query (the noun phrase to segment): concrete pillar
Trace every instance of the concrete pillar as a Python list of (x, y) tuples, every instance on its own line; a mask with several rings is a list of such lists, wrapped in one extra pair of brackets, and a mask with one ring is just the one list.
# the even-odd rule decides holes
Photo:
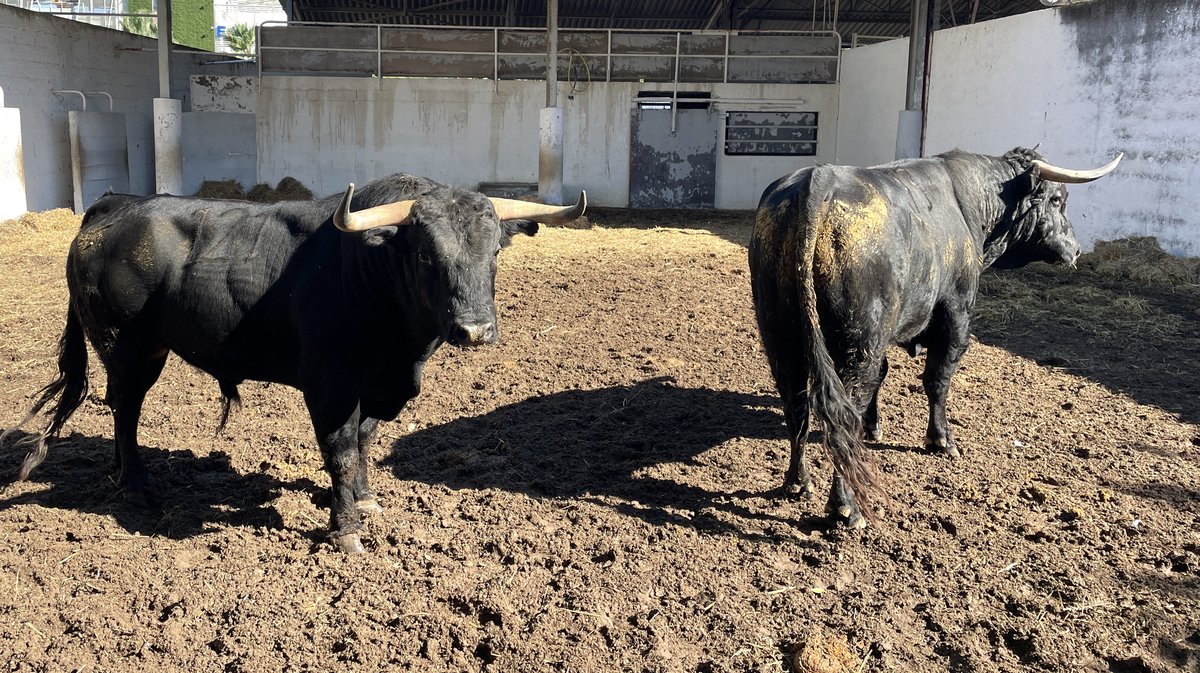
[(155, 192), (182, 195), (183, 177), (182, 118), (181, 101), (169, 98), (155, 98), (153, 102), (154, 120)]
[(899, 114), (895, 152), (895, 159), (919, 158), (921, 154), (923, 115), (923, 110), (901, 110)]
[(22, 138), (20, 112), (18, 108), (4, 108), (3, 92), (0, 88), (0, 220), (18, 217), (27, 211), (27, 206), (23, 168)]
[(562, 205), (563, 201), (563, 109), (559, 107), (548, 107), (541, 109), (539, 119), (539, 197), (544, 204)]

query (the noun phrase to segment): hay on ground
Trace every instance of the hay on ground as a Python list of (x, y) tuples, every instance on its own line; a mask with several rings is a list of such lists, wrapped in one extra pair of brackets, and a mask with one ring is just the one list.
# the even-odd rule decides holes
[(1163, 250), (1154, 236), (1146, 236), (1096, 242), (1092, 252), (1082, 256), (1079, 263), (1079, 268), (1091, 270), (1103, 276), (1157, 285), (1200, 285), (1200, 258), (1192, 258), (1175, 256)]
[(206, 198), (244, 200), (246, 197), (246, 193), (242, 185), (237, 180), (224, 180), (222, 181), (204, 181), (194, 196)]
[(253, 186), (247, 193), (246, 198), (251, 201), (263, 203), (274, 203), (282, 201), (311, 200), (314, 194), (295, 178), (288, 176), (282, 179), (274, 189), (268, 183), (260, 183)]

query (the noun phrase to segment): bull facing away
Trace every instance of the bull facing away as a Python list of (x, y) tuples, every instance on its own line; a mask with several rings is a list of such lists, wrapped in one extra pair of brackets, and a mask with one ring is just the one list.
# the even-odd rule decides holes
[(516, 233), (535, 234), (539, 222), (571, 221), (584, 212), (584, 194), (575, 206), (559, 207), (488, 197), (414, 176), (394, 175), (319, 201), (270, 204), (164, 196), (107, 195), (90, 208), (68, 254), (66, 271), (70, 296), (65, 330), (60, 341), (57, 377), (41, 391), (25, 423), (49, 406), (47, 429), (25, 439), (35, 446), (22, 466), (22, 480), (45, 457), (47, 437), (56, 434), (88, 393), (86, 337), (100, 358), (107, 375), (106, 401), (113, 408), (116, 469), (120, 488), (135, 499), (153, 501), (137, 443), (137, 425), (145, 395), (158, 378), (170, 351), (216, 378), (225, 399), (224, 421), (239, 384), (246, 379), (282, 383), (302, 391), (332, 485), (331, 540), (345, 552), (362, 552), (360, 512), (380, 509), (367, 482), (367, 447), (379, 421), (393, 419), (420, 389), (423, 364), (443, 342), (465, 347), (498, 339), (494, 298), (498, 253)]
[(1066, 212), (1067, 191), (1062, 183), (1092, 182), (1114, 170), (1121, 156), (1099, 169), (1080, 171), (1054, 167), (1032, 150), (1018, 148), (998, 157), (954, 151), (926, 159), (906, 160), (869, 168), (822, 166), (801, 169), (770, 184), (760, 200), (749, 250), (753, 299), (764, 348), (783, 403), (792, 451), (783, 489), (794, 495), (810, 496), (812, 484), (804, 454), (811, 407), (824, 426), (823, 442), (836, 465), (828, 509), (852, 527), (863, 527), (873, 511), (867, 504), (883, 494), (863, 450), (862, 435), (873, 441), (879, 439), (878, 392), (888, 369), (886, 350), (890, 344), (906, 345), (913, 354), (927, 350), (923, 381), (930, 408), (925, 444), (954, 457), (959, 455), (946, 420), (946, 401), (951, 378), (968, 345), (969, 327), (980, 274), (987, 266), (1016, 267), (1039, 260), (1073, 265), (1080, 251)]

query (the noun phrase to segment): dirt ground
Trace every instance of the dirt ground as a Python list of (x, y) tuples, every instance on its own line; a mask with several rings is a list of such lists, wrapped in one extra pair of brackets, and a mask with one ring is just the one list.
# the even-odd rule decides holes
[[(370, 521), (366, 556), (345, 558), (323, 542), (328, 485), (299, 394), (279, 386), (243, 384), (244, 409), (214, 436), (220, 409), (216, 382), (172, 357), (143, 414), (140, 439), (164, 512), (141, 511), (115, 495), (110, 473), (112, 417), (101, 403), (103, 379), (93, 358), (93, 392), (29, 483), (12, 483), (22, 453), (6, 447), (0, 459), (0, 659), (9, 671), (801, 671), (813, 673), (880, 671), (1107, 671), (1121, 673), (1200, 669), (1200, 286), (1116, 279), (1084, 263), (1079, 271), (1038, 268), (986, 275), (974, 343), (953, 385), (950, 412), (963, 458), (955, 461), (921, 451), (927, 409), (918, 379), (921, 363), (896, 350), (881, 401), (884, 441), (872, 449), (894, 502), (879, 526), (855, 533), (826, 527), (822, 500), (794, 501), (775, 496), (788, 458), (781, 411), (754, 326), (746, 261), (748, 213), (633, 212), (595, 209), (588, 228), (548, 228), (504, 251), (498, 281), (501, 344), (467, 351), (443, 347), (427, 370), (423, 394), (378, 438), (371, 477), (387, 511)], [(65, 310), (64, 255), (78, 220), (63, 210), (0, 224), (0, 426), (22, 418), (33, 392), (50, 380)], [(830, 462), (814, 447), (818, 491), (828, 488)]]

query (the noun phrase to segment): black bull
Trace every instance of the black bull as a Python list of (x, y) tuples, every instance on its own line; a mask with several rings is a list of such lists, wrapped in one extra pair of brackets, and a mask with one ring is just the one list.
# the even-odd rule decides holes
[(1061, 182), (1088, 182), (1113, 171), (1120, 157), (1099, 170), (1077, 171), (1052, 167), (1033, 151), (1019, 148), (997, 158), (956, 151), (926, 159), (901, 161), (873, 168), (822, 166), (798, 170), (768, 186), (761, 199), (748, 252), (754, 303), (764, 348), (783, 401), (792, 450), (783, 488), (791, 494), (809, 496), (813, 487), (804, 456), (811, 407), (824, 426), (823, 442), (832, 455), (836, 470), (828, 509), (854, 527), (863, 526), (873, 510), (867, 506), (872, 496), (886, 498), (866, 460), (861, 438), (879, 439), (878, 392), (888, 369), (886, 350), (890, 344), (905, 344), (914, 355), (927, 349), (923, 381), (930, 408), (926, 444), (953, 456), (959, 455), (946, 421), (946, 400), (951, 377), (968, 346), (969, 326), (980, 274), (987, 266), (1016, 267), (1038, 260), (1073, 264), (1080, 251), (1065, 209), (1067, 194)]
[(121, 489), (137, 499), (153, 501), (137, 445), (137, 427), (144, 396), (160, 375), (169, 351), (216, 378), (225, 399), (222, 426), (241, 382), (247, 379), (282, 383), (302, 390), (333, 487), (330, 536), (344, 551), (362, 552), (360, 511), (379, 509), (367, 482), (366, 449), (379, 420), (392, 420), (420, 390), (422, 366), (442, 342), (468, 346), (497, 340), (494, 294), (497, 255), (515, 233), (535, 234), (538, 222), (570, 221), (582, 214), (586, 201), (565, 208), (494, 198), (411, 176), (397, 175), (373, 182), (360, 191), (316, 201), (272, 204), (162, 196), (107, 195), (90, 208), (69, 251), (66, 270), (70, 296), (66, 327), (59, 345), (59, 375), (41, 392), (24, 424), (52, 402), (48, 428), (23, 440), (35, 445), (22, 467), (22, 479), (45, 457), (47, 437), (57, 433), (88, 392), (86, 337), (102, 361), (107, 375), (106, 401), (113, 409), (116, 465)]

